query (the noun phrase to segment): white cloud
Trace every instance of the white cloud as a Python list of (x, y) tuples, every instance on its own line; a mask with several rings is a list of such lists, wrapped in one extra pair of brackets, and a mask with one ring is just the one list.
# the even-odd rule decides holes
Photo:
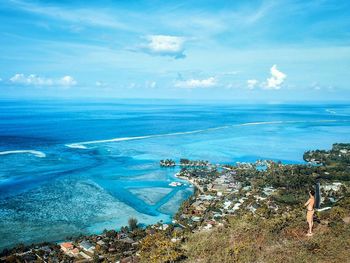
[(270, 70), (271, 75), (272, 76), (265, 81), (267, 82), (263, 84), (263, 88), (268, 89), (273, 89), (277, 90), (281, 88), (282, 83), (283, 83), (287, 76), (286, 74), (278, 70), (276, 65), (273, 65)]
[(274, 65), (270, 68), (270, 73), (272, 75), (268, 78), (267, 78), (265, 82), (259, 82), (259, 81), (255, 79), (251, 79), (247, 80), (247, 85), (248, 89), (253, 89), (257, 87), (258, 86), (261, 88), (265, 89), (276, 90), (280, 89), (283, 83), (287, 76), (286, 74), (278, 70), (276, 65)]
[(181, 80), (175, 83), (175, 87), (192, 89), (197, 88), (208, 88), (213, 87), (217, 85), (217, 81), (215, 77), (210, 77), (206, 79), (197, 79)]
[(320, 90), (321, 89), (321, 85), (317, 82), (312, 82), (314, 83), (310, 83), (312, 84), (310, 85), (313, 90)]
[(142, 45), (141, 49), (150, 54), (160, 55), (165, 56), (170, 56), (176, 58), (183, 58), (185, 57), (184, 52), (184, 48), (185, 38), (183, 37), (164, 35), (151, 35), (147, 37), (148, 43), (144, 45)]
[(151, 88), (152, 89), (157, 87), (157, 85), (156, 81), (146, 81), (146, 86), (147, 88)]
[(38, 76), (34, 74), (31, 74), (27, 76), (23, 74), (19, 73), (10, 78), (10, 81), (13, 83), (26, 85), (43, 86), (49, 86), (53, 84), (53, 83), (52, 79), (41, 77)]
[(27, 75), (20, 73), (18, 73), (11, 77), (9, 81), (12, 83), (21, 85), (36, 86), (59, 86), (68, 87), (73, 86), (77, 84), (77, 82), (73, 77), (69, 76), (65, 76), (59, 79), (55, 79), (43, 77), (38, 76), (34, 74)]
[(77, 84), (77, 82), (73, 77), (69, 76), (65, 76), (61, 78), (58, 82), (58, 84), (62, 84), (62, 85), (67, 87), (68, 86), (73, 86)]
[(249, 89), (253, 89), (257, 86), (258, 82), (256, 79), (249, 79), (251, 80), (247, 80), (247, 85)]
[(95, 84), (97, 87), (104, 87), (108, 86), (108, 84), (102, 81), (96, 81)]

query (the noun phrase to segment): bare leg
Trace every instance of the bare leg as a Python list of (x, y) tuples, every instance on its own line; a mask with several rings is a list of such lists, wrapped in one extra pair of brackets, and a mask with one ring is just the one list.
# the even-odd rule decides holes
[(308, 212), (307, 216), (307, 220), (309, 228), (308, 231), (307, 235), (310, 236), (312, 235), (313, 221), (313, 214), (312, 214)]
[(311, 220), (310, 226), (309, 233), (312, 234), (313, 222), (313, 220)]
[(312, 229), (311, 222), (308, 222), (309, 228), (308, 233), (310, 234)]

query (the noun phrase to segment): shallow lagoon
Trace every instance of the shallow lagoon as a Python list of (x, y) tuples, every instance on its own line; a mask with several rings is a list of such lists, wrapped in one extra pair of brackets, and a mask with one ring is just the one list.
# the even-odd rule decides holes
[[(42, 158), (29, 153), (5, 154), (0, 156), (0, 248), (23, 242), (27, 243), (48, 240), (58, 240), (81, 233), (98, 233), (106, 229), (117, 228), (126, 224), (129, 217), (134, 215), (143, 225), (161, 221), (168, 222), (179, 206), (194, 190), (187, 185), (172, 188), (169, 183), (178, 179), (174, 177), (176, 169), (159, 167), (159, 160), (166, 158), (206, 159), (216, 163), (233, 163), (237, 161), (254, 161), (258, 159), (272, 159), (292, 163), (303, 163), (302, 154), (306, 149), (329, 148), (333, 142), (350, 142), (350, 111), (348, 105), (264, 105), (250, 106), (187, 104), (133, 104), (94, 102), (87, 103), (71, 102), (48, 102), (36, 104), (25, 102), (2, 102), (0, 125), (0, 151), (25, 150), (35, 150), (45, 153), (46, 157)], [(142, 139), (85, 144), (85, 149), (69, 148), (67, 144), (141, 136), (150, 136)]]

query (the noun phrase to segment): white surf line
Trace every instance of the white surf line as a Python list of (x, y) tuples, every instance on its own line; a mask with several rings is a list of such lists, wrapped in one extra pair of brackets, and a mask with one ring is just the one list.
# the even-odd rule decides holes
[(331, 109), (326, 109), (325, 111), (332, 114), (336, 114), (337, 112)]
[(340, 116), (349, 117), (350, 115), (350, 114), (340, 113), (337, 112), (331, 109), (326, 109), (325, 111), (331, 114), (336, 116)]
[(37, 157), (42, 158), (46, 157), (46, 154), (40, 151), (32, 150), (13, 150), (11, 151), (4, 151), (0, 152), (0, 155), (18, 154), (31, 154), (36, 156)]
[(256, 122), (246, 123), (234, 125), (231, 126), (242, 126), (259, 125), (278, 124), (285, 124), (302, 123), (319, 123), (336, 122), (347, 122), (350, 120), (318, 120), (314, 121), (280, 121), (262, 122)]
[(117, 138), (102, 140), (91, 141), (75, 143), (71, 144), (66, 144), (67, 147), (72, 148), (87, 149), (86, 145), (103, 143), (114, 142), (122, 141), (137, 140), (150, 138), (154, 138), (168, 136), (172, 136), (190, 134), (197, 133), (207, 131), (205, 130), (198, 130), (194, 131), (184, 132), (173, 133), (154, 135), (141, 136), (131, 137), (127, 137)]
[(105, 143), (114, 142), (124, 141), (137, 140), (152, 138), (172, 136), (183, 135), (193, 134), (206, 132), (234, 127), (246, 126), (263, 125), (285, 124), (302, 123), (316, 123), (339, 122), (346, 122), (350, 120), (317, 120), (315, 121), (281, 121), (259, 122), (254, 122), (237, 124), (222, 126), (211, 128), (191, 131), (183, 132), (169, 133), (154, 135), (139, 136), (131, 137), (114, 138), (112, 139), (98, 140), (68, 144), (66, 144), (67, 147), (72, 148), (83, 149), (87, 149), (86, 145)]

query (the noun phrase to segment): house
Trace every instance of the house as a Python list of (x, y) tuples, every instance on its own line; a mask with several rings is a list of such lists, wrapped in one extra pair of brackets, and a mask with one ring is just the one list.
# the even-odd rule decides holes
[(195, 210), (199, 211), (203, 211), (207, 209), (203, 206), (203, 202), (201, 201), (197, 201), (192, 204), (192, 205), (195, 209)]
[(96, 243), (101, 246), (105, 245), (105, 242), (102, 240), (100, 240)]
[(217, 213), (216, 213), (212, 216), (215, 218), (220, 218), (224, 215)]
[(79, 249), (77, 248), (75, 248), (71, 250), (70, 253), (72, 256), (77, 257), (78, 257), (79, 253)]
[(202, 204), (202, 201), (197, 201), (193, 203), (192, 206), (196, 208), (197, 207)]
[(203, 210), (198, 210), (196, 209), (192, 211), (192, 214), (195, 215), (199, 215), (203, 214)]
[(208, 223), (207, 225), (203, 227), (203, 229), (208, 230), (209, 230), (214, 226)]
[(129, 257), (124, 258), (119, 261), (121, 263), (135, 263), (139, 262), (138, 258), (133, 256), (129, 256)]
[(218, 181), (214, 183), (212, 187), (212, 190), (217, 191), (225, 192), (229, 190), (229, 185), (223, 181)]
[(86, 254), (82, 251), (78, 253), (80, 254), (78, 255), (80, 255), (84, 258), (88, 260), (91, 260), (91, 256), (90, 256)]
[(120, 232), (122, 233), (118, 233), (117, 236), (118, 239), (122, 239), (127, 237), (127, 234)]
[(72, 250), (73, 250), (74, 246), (73, 246), (72, 242), (64, 242), (60, 244), (61, 250), (66, 253)]
[(88, 252), (93, 253), (95, 249), (95, 245), (94, 247), (89, 241), (85, 241), (85, 240), (81, 242), (79, 243), (81, 244), (79, 244), (82, 249)]
[(201, 211), (205, 211), (206, 209), (205, 205), (204, 204), (199, 206), (196, 208), (196, 210)]
[(108, 252), (115, 252), (116, 250), (116, 248), (114, 247), (109, 247), (108, 250)]
[(132, 238), (128, 237), (125, 238), (121, 239), (120, 238), (120, 242), (122, 242), (126, 243), (131, 244), (135, 242)]
[(140, 244), (138, 243), (140, 242), (136, 241), (131, 244), (133, 248), (134, 247), (136, 247)]
[(211, 195), (200, 195), (199, 198), (200, 200), (205, 201), (210, 201), (214, 199), (215, 197)]
[[(52, 249), (48, 246), (41, 246), (43, 247), (39, 247), (38, 250), (41, 250), (45, 252), (46, 253), (51, 253), (52, 251)], [(1, 263), (1, 259), (0, 261)]]
[(157, 227), (156, 228), (160, 230), (165, 230), (170, 226), (167, 224), (162, 224)]
[(192, 216), (191, 220), (195, 222), (200, 222), (201, 221), (201, 217), (196, 216)]
[(213, 226), (216, 225), (216, 221), (212, 220), (208, 220), (210, 221), (207, 221), (207, 223), (213, 225)]
[(232, 202), (230, 201), (225, 201), (224, 204), (224, 209), (226, 210), (231, 206)]

